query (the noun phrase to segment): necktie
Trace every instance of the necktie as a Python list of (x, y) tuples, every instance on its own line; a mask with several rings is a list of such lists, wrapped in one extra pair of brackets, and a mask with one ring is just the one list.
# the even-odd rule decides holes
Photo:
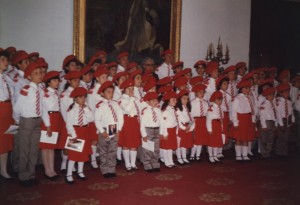
[(232, 81), (231, 83), (230, 81), (230, 89), (232, 100), (233, 102), (234, 98), (234, 87), (232, 86), (234, 86)]
[(60, 102), (58, 92), (56, 89), (54, 92), (57, 98), (58, 105), (59, 107), (59, 111), (60, 109)]
[(287, 119), (289, 114), (288, 111), (288, 104), (286, 98), (285, 101), (285, 116)]
[(192, 118), (186, 105), (185, 104), (185, 108), (189, 118), (190, 122), (192, 121)]
[(203, 105), (201, 99), (200, 101), (200, 117), (204, 116), (204, 110)]
[(36, 113), (39, 117), (41, 113), (40, 112), (40, 93), (38, 89), (36, 91)]
[(11, 97), (11, 92), (8, 84), (6, 80), (2, 74), (2, 78), (7, 88), (9, 96), (9, 99), (7, 100), (11, 99), (12, 95)]
[(78, 125), (80, 126), (83, 126), (83, 117), (84, 111), (82, 107), (79, 109), (78, 121)]
[(228, 107), (227, 96), (225, 92), (224, 95), (224, 101), (226, 109), (226, 111), (229, 111), (229, 105)]
[(178, 116), (174, 107), (171, 109), (173, 109), (176, 120), (177, 124), (179, 123), (178, 120)]
[(115, 112), (115, 111), (110, 103), (108, 105), (111, 111), (113, 116), (114, 122), (117, 122), (117, 116)]
[(274, 105), (272, 101), (270, 101), (271, 105), (274, 115), (275, 119), (277, 119), (277, 116), (276, 111)]
[(168, 76), (170, 76), (170, 65), (168, 65)]
[(87, 83), (86, 82), (86, 86), (88, 90), (90, 89), (90, 85)]
[(156, 114), (153, 107), (152, 109), (151, 107), (152, 115), (153, 122), (157, 122), (157, 118)]
[(247, 98), (249, 102), (251, 109), (252, 116), (254, 114), (254, 110), (252, 100), (250, 99), (250, 95), (251, 94), (247, 95)]
[(142, 92), (140, 88), (138, 86), (137, 89), (139, 93), (141, 99), (143, 96), (142, 97)]
[(218, 106), (220, 118), (222, 121), (223, 117), (221, 106)]

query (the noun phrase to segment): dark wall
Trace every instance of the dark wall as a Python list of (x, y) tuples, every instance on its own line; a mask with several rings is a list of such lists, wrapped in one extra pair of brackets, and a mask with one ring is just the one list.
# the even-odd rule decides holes
[(295, 2), (279, 0), (252, 0), (251, 17), (250, 53), (250, 69), (251, 69), (263, 66), (276, 66), (279, 70), (286, 69), (290, 69), (294, 75), (295, 74), (300, 71), (300, 2)]

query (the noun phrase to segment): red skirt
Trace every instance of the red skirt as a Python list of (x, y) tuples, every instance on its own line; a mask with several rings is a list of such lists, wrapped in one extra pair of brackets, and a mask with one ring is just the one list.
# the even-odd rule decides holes
[[(51, 127), (52, 132), (57, 132), (60, 134), (58, 135), (60, 138), (61, 129), (62, 131), (62, 126), (64, 123), (62, 116), (60, 112), (56, 112), (54, 113), (49, 113), (49, 115)], [(39, 145), (40, 149), (56, 149), (57, 147), (57, 145), (58, 141), (56, 144), (42, 143), (40, 141)], [(43, 131), (47, 131), (47, 129), (43, 121), (42, 120), (41, 129)]]
[(136, 148), (140, 146), (141, 145), (141, 141), (140, 124), (137, 117), (130, 117), (126, 115), (124, 115), (124, 123), (123, 127), (121, 131), (119, 142), (119, 146), (130, 148)]
[(56, 147), (56, 149), (65, 149), (65, 145), (67, 137), (68, 137), (68, 133), (66, 127), (66, 125), (63, 119), (61, 129), (61, 133), (60, 133)]
[(228, 139), (231, 135), (230, 123), (229, 112), (224, 112), (223, 125), (223, 134), (225, 134), (225, 144), (229, 143), (228, 142)]
[(223, 145), (222, 136), (222, 125), (221, 121), (217, 120), (212, 120), (212, 133), (213, 134), (209, 135), (209, 146), (212, 147), (223, 147), (224, 143)]
[(160, 142), (160, 147), (161, 149), (165, 149), (168, 150), (166, 149), (176, 150), (177, 148), (177, 137), (176, 133), (177, 127), (173, 127), (175, 128), (167, 128), (168, 136), (169, 137), (165, 140), (166, 139), (161, 139)]
[(12, 125), (14, 124), (14, 121), (12, 117), (12, 106), (11, 102), (0, 102), (0, 154), (6, 153), (12, 150), (13, 150), (13, 141), (14, 143), (13, 135), (8, 134), (4, 134), (7, 129)]
[(179, 129), (178, 132), (178, 138), (179, 136), (181, 140), (180, 141), (179, 147), (188, 148), (192, 148), (193, 146), (193, 132), (189, 131), (191, 132), (186, 132), (185, 130)]
[(201, 117), (199, 118), (195, 118), (195, 126), (194, 143), (196, 145), (208, 145), (209, 143), (209, 135), (207, 131), (206, 122), (206, 117)]
[(68, 159), (73, 161), (80, 162), (84, 162), (89, 161), (89, 155), (92, 154), (91, 143), (91, 139), (88, 135), (90, 130), (89, 126), (79, 127), (74, 127), (78, 139), (80, 139), (85, 140), (85, 144), (82, 152), (78, 152), (70, 150), (68, 150)]
[(254, 125), (252, 121), (252, 117), (251, 113), (242, 114), (238, 113), (237, 115), (239, 123), (239, 125), (238, 127), (234, 129), (234, 138), (238, 141), (250, 141), (254, 139), (254, 134), (255, 130)]
[(90, 123), (89, 124), (90, 135), (91, 141), (98, 141), (98, 137), (97, 130), (96, 126), (94, 122), (92, 122)]

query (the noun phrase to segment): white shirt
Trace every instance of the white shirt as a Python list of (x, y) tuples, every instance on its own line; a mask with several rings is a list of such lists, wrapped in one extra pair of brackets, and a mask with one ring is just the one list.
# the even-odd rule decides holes
[(140, 116), (140, 101), (135, 97), (130, 97), (126, 94), (123, 94), (119, 101), (120, 102), (120, 106), (124, 114), (132, 116)]
[(215, 93), (216, 89), (216, 81), (215, 79), (210, 77), (207, 82), (207, 83), (206, 87), (207, 85), (205, 96), (205, 98), (209, 101), (210, 98), (214, 91)]
[(221, 107), (221, 112), (220, 114), (220, 109), (218, 105), (214, 103), (213, 102), (209, 109), (206, 117), (206, 124), (207, 130), (208, 132), (212, 132), (213, 131), (212, 128), (212, 120), (217, 119), (221, 120), (221, 118), (222, 120), (224, 115)]
[(294, 86), (290, 85), (291, 87), (290, 92), (290, 96), (293, 104), (294, 104), (298, 96), (298, 88), (297, 88)]
[[(42, 112), (43, 108), (42, 104), (44, 93), (45, 92), (34, 83), (30, 82), (28, 86), (23, 87), (20, 92), (20, 96), (16, 102), (16, 103), (13, 108), (13, 117), (14, 119), (18, 124), (20, 117), (28, 118), (37, 117), (41, 117)], [(37, 114), (36, 104), (37, 100), (36, 90), (37, 91), (39, 92), (40, 100), (39, 108), (40, 112), (40, 115)]]
[[(201, 99), (197, 97), (195, 98), (191, 101), (192, 110), (191, 108), (191, 113), (193, 117), (202, 117), (206, 116), (208, 108), (209, 108), (209, 105), (207, 101), (203, 99)], [(203, 114), (201, 114), (201, 110), (200, 108), (202, 104), (203, 110)]]
[(20, 70), (17, 70), (17, 74), (15, 75), (13, 79), (14, 83), (14, 103), (15, 101), (15, 104), (18, 99), (19, 98), (21, 89), (25, 86), (29, 84), (29, 81), (28, 80), (24, 78), (24, 72)]
[(167, 106), (165, 110), (162, 113), (164, 127), (163, 132), (163, 136), (168, 136), (168, 132), (167, 129), (169, 128), (173, 128), (178, 126), (178, 122), (177, 120), (175, 108), (170, 106)]
[[(146, 131), (146, 127), (159, 127), (159, 131), (160, 135), (163, 135), (165, 133), (163, 132), (164, 128), (163, 119), (161, 110), (158, 108), (157, 107), (153, 108), (151, 106), (147, 105), (148, 106), (144, 108), (141, 113), (141, 120), (140, 118), (141, 125), (140, 129), (141, 131), (142, 137), (146, 137), (147, 135)], [(156, 122), (153, 121), (152, 113), (152, 109), (155, 113), (156, 117)]]
[(0, 73), (0, 102), (2, 101), (6, 101), (9, 100), (13, 101), (13, 99), (10, 99), (14, 97), (13, 92), (14, 91), (12, 87), (9, 85), (12, 85), (8, 82), (11, 81), (7, 76), (7, 75), (2, 74)]
[(43, 104), (42, 119), (46, 127), (52, 126), (51, 125), (48, 111), (60, 111), (59, 108), (59, 98), (58, 91), (53, 89), (54, 88), (48, 87), (45, 92), (45, 94), (42, 103)]
[[(79, 126), (78, 121), (80, 108), (79, 104), (75, 103), (72, 109), (68, 110), (67, 113), (67, 118), (66, 125), (68, 133), (73, 138), (77, 138), (77, 136), (75, 130), (73, 126)], [(93, 116), (91, 110), (86, 106), (87, 107), (83, 108), (83, 125), (86, 125), (93, 121)]]
[(294, 106), (297, 111), (300, 112), (300, 90), (298, 90), (298, 94), (296, 99), (294, 103)]
[(142, 87), (134, 87), (134, 96), (140, 100), (143, 98), (143, 93), (144, 95)]
[(126, 71), (126, 70), (123, 66), (119, 64), (117, 67), (117, 73)]
[(88, 95), (87, 96), (87, 103), (89, 107), (92, 111), (93, 112), (94, 112), (96, 108), (96, 104), (101, 101), (103, 100), (103, 99), (99, 93), (98, 95), (98, 91), (101, 86), (101, 84), (97, 83), (96, 83), (94, 87), (90, 90)]
[(113, 87), (116, 89), (114, 89), (113, 100), (119, 101), (122, 96), (122, 92), (120, 88), (117, 86)]
[[(121, 131), (124, 123), (124, 118), (122, 109), (116, 101), (110, 100), (109, 101), (103, 98), (103, 100), (97, 103), (99, 104), (96, 105), (95, 116), (95, 122), (96, 126), (100, 133), (106, 132), (105, 131), (104, 127), (105, 128), (107, 129), (108, 125), (117, 125), (117, 130), (120, 131)], [(110, 105), (111, 105), (116, 117), (116, 121), (114, 118), (113, 113), (110, 107)]]
[(5, 70), (4, 75), (8, 75), (6, 76), (9, 77), (12, 81), (14, 77), (17, 73), (17, 68), (11, 65), (8, 65), (8, 67), (6, 71)]
[(92, 87), (92, 81), (88, 83), (84, 82), (85, 81), (80, 80), (80, 86), (88, 90), (90, 90)]
[(186, 130), (187, 127), (183, 125), (188, 123), (190, 128), (190, 131), (193, 131), (195, 126), (194, 121), (194, 120), (191, 113), (188, 111), (187, 107), (183, 105), (183, 109), (181, 112), (178, 108), (176, 112), (178, 120), (178, 125), (180, 129), (185, 130)]
[[(275, 98), (272, 102), (272, 103), (268, 100), (266, 100), (261, 103), (259, 111), (260, 121), (262, 128), (267, 128), (266, 121), (269, 120), (274, 121), (276, 126), (277, 126), (277, 121), (276, 117), (277, 116), (276, 109), (276, 103)], [(272, 104), (273, 102), (273, 106)], [(276, 113), (276, 116), (275, 115)]]
[(64, 70), (60, 72), (60, 77), (59, 75), (60, 79), (59, 88), (58, 89), (59, 93), (62, 93), (64, 90), (65, 84), (66, 86), (67, 80), (66, 81), (65, 77), (66, 74)]
[(173, 73), (172, 66), (170, 63), (169, 65), (165, 63), (161, 64), (157, 69), (156, 74), (158, 75), (159, 79), (161, 79), (168, 76), (173, 76)]
[[(280, 97), (278, 97), (276, 103), (277, 119), (278, 124), (281, 126), (283, 126), (283, 118), (291, 117), (292, 124), (293, 123), (295, 122), (295, 118), (292, 106), (292, 102), (289, 100), (285, 100), (284, 98)], [(285, 111), (285, 102), (287, 101), (287, 111), (288, 116), (286, 116)]]
[[(252, 112), (250, 104), (248, 99), (245, 94), (239, 93), (234, 100), (232, 104), (232, 120), (235, 127), (239, 126), (238, 115), (238, 113), (243, 114), (250, 113)], [(253, 114), (252, 117), (252, 121), (254, 124), (255, 120), (255, 114)]]
[(64, 120), (66, 123), (67, 117), (67, 110), (68, 110), (70, 105), (74, 102), (73, 98), (70, 98), (70, 96), (71, 92), (75, 89), (71, 87), (68, 87), (65, 91), (61, 93), (60, 98), (61, 113)]

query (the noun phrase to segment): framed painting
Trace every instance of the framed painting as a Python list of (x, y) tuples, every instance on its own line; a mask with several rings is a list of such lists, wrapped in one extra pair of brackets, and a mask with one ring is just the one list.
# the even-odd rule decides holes
[(179, 60), (180, 48), (181, 11), (182, 0), (130, 0), (126, 1), (122, 0), (74, 0), (73, 39), (73, 53), (83, 62), (88, 62), (89, 58), (96, 52), (102, 50), (108, 52), (108, 61), (114, 61), (117, 54), (122, 51), (129, 51), (131, 60), (140, 63), (143, 58), (148, 56), (154, 58), (157, 63), (160, 63), (160, 53), (166, 49), (174, 50), (175, 60)]

